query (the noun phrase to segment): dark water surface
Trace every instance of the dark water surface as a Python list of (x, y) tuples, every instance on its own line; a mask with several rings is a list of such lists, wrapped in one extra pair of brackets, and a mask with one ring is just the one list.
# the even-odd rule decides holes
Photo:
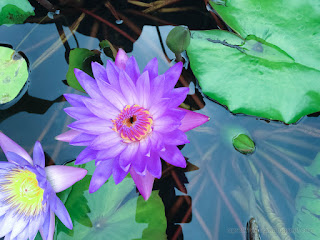
[[(197, 239), (220, 239), (227, 240), (244, 239), (244, 229), (251, 216), (257, 218), (257, 208), (266, 219), (266, 214), (257, 200), (256, 194), (261, 187), (257, 178), (262, 173), (272, 206), (287, 228), (292, 228), (293, 218), (295, 214), (295, 198), (300, 185), (306, 182), (317, 182), (303, 171), (303, 167), (310, 165), (320, 149), (320, 123), (318, 117), (305, 117), (296, 124), (288, 125), (278, 122), (269, 122), (250, 116), (239, 115), (235, 116), (223, 107), (201, 95), (201, 92), (189, 68), (183, 72), (184, 79), (190, 84), (191, 94), (185, 103), (211, 118), (209, 122), (187, 133), (191, 143), (183, 147), (182, 153), (191, 163), (199, 168), (185, 173), (177, 169), (173, 175), (167, 175), (155, 184), (155, 188), (160, 189), (160, 194), (165, 204), (168, 223), (167, 233), (170, 239)], [(74, 160), (82, 149), (54, 140), (55, 136), (67, 130), (67, 125), (73, 121), (62, 109), (69, 106), (61, 96), (67, 92), (77, 92), (63, 83), (68, 69), (66, 59), (69, 49), (76, 48), (99, 49), (99, 39), (102, 40), (103, 24), (98, 25), (98, 30), (92, 29), (92, 18), (86, 16), (73, 37), (68, 26), (72, 25), (73, 16), (64, 21), (61, 15), (54, 20), (47, 19), (41, 24), (33, 23), (11, 26), (0, 26), (0, 44), (8, 44), (18, 51), (22, 51), (27, 57), (30, 63), (30, 84), (27, 94), (12, 108), (0, 111), (0, 130), (17, 142), (24, 148), (31, 152), (35, 140), (40, 140), (49, 160), (59, 165)], [(125, 38), (108, 34), (114, 43), (136, 57), (141, 70), (152, 57), (157, 57), (159, 61), (159, 73), (165, 72), (170, 65), (163, 50), (159, 36), (161, 36), (164, 49), (170, 59), (174, 59), (174, 54), (165, 46), (165, 38), (173, 26), (158, 26), (145, 24), (138, 19), (137, 23), (142, 33), (131, 34), (137, 39), (133, 44)], [(231, 144), (232, 137), (240, 133), (249, 134), (256, 143), (256, 150), (250, 157), (238, 153)], [(206, 16), (191, 27), (195, 29), (205, 29), (214, 28), (214, 20), (204, 11), (195, 10), (178, 17), (176, 24), (192, 25), (187, 18)], [(62, 44), (58, 29), (63, 29), (68, 39), (67, 44)], [(172, 188), (178, 185), (177, 180), (185, 184), (186, 189)], [(39, 22), (42, 18), (40, 13), (32, 21)], [(126, 29), (128, 20), (118, 26)], [(262, 234), (262, 239), (270, 239), (268, 234)], [(178, 234), (178, 225), (182, 226), (182, 233)], [(172, 15), (168, 15), (164, 20), (169, 21)], [(252, 168), (257, 170), (258, 175), (254, 175)], [(103, 63), (108, 58), (102, 57)], [(115, 25), (115, 19), (110, 19)], [(119, 37), (119, 41), (113, 40)]]

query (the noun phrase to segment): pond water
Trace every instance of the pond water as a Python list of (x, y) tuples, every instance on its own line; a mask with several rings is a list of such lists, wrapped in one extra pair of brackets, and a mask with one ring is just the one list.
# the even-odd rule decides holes
[[(187, 61), (182, 75), (184, 81), (190, 85), (190, 94), (184, 103), (211, 118), (209, 122), (187, 133), (190, 143), (182, 147), (182, 152), (190, 164), (187, 172), (177, 168), (168, 168), (161, 179), (156, 182), (154, 188), (159, 190), (166, 210), (168, 239), (222, 239), (226, 240), (245, 239), (245, 227), (250, 218), (254, 217), (258, 222), (262, 239), (272, 239), (272, 235), (264, 228), (263, 221), (272, 222), (264, 207), (270, 205), (293, 239), (293, 220), (296, 213), (295, 202), (298, 191), (305, 183), (320, 183), (303, 169), (312, 163), (320, 149), (320, 122), (317, 116), (306, 116), (296, 124), (287, 125), (280, 122), (268, 121), (251, 116), (233, 115), (226, 108), (203, 96)], [(195, 5), (190, 5), (191, 10), (167, 14), (161, 14), (152, 20), (132, 13), (128, 10), (119, 11), (122, 22), (111, 16), (111, 22), (134, 38), (133, 43), (119, 34), (113, 35), (115, 31), (89, 16), (82, 19), (79, 27), (72, 36), (70, 29), (81, 13), (77, 11), (72, 15), (70, 10), (63, 11), (52, 19), (44, 18), (45, 10), (38, 11), (35, 17), (28, 19), (26, 24), (10, 26), (0, 26), (0, 44), (10, 45), (14, 49), (21, 51), (27, 56), (30, 66), (29, 87), (27, 92), (18, 103), (6, 110), (0, 110), (0, 130), (28, 151), (32, 151), (34, 141), (40, 140), (46, 153), (48, 164), (62, 164), (74, 160), (83, 148), (71, 146), (65, 143), (56, 141), (54, 137), (67, 130), (67, 125), (73, 121), (62, 109), (70, 105), (63, 100), (62, 93), (78, 93), (64, 83), (68, 69), (67, 57), (70, 50), (77, 47), (91, 49), (99, 49), (99, 43), (105, 35), (114, 44), (125, 49), (129, 55), (135, 56), (142, 71), (148, 61), (155, 57), (159, 59), (159, 73), (164, 73), (171, 64), (168, 59), (174, 59), (174, 54), (166, 47), (165, 40), (173, 26), (164, 24), (164, 22), (187, 25), (192, 29), (202, 29), (217, 28), (215, 21), (206, 10)], [(232, 145), (232, 137), (242, 132), (252, 137), (257, 147), (252, 155), (244, 155), (236, 151)], [(63, 44), (61, 38), (63, 31), (68, 40)], [(102, 54), (102, 61), (109, 59)], [(261, 197), (258, 192), (268, 193)], [(265, 184), (260, 183), (263, 177)], [(177, 18), (172, 17), (177, 14)]]

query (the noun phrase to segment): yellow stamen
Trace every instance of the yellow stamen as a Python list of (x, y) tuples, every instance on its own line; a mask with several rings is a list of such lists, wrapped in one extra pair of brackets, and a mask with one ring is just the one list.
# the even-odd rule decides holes
[(12, 169), (6, 176), (6, 181), (3, 185), (2, 189), (7, 195), (6, 199), (7, 203), (11, 205), (11, 207), (16, 209), (19, 214), (23, 214), (27, 216), (35, 216), (39, 214), (42, 210), (44, 206), (42, 203), (44, 190), (38, 186), (38, 182), (36, 178), (36, 174), (28, 170), (20, 169)]

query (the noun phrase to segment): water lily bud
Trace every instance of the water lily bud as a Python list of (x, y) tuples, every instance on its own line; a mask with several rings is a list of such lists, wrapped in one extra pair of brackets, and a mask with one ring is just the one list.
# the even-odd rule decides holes
[(232, 141), (234, 148), (238, 151), (243, 154), (250, 154), (254, 152), (255, 148), (255, 144), (251, 138), (244, 134), (238, 134), (238, 135), (234, 137)]
[(178, 54), (186, 50), (190, 43), (190, 32), (188, 28), (186, 27), (178, 26), (174, 28), (169, 32), (169, 33), (166, 40), (166, 43), (169, 48), (173, 53)]

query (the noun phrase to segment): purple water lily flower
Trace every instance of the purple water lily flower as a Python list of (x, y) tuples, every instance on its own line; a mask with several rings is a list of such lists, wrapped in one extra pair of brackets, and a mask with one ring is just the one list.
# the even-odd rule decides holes
[(39, 229), (43, 240), (52, 240), (55, 226), (55, 213), (67, 228), (72, 229), (72, 222), (68, 213), (64, 205), (56, 195), (56, 193), (64, 190), (83, 178), (86, 174), (88, 170), (66, 166), (51, 166), (45, 167), (45, 156), (41, 144), (37, 141), (34, 147), (32, 160), (28, 153), (16, 143), (1, 132), (0, 133), (0, 145), (9, 162), (0, 161), (0, 238), (5, 236), (5, 240), (17, 240), (34, 239)]
[(186, 162), (177, 145), (181, 145), (189, 142), (184, 132), (196, 127), (208, 121), (208, 116), (179, 108), (178, 107), (185, 99), (189, 91), (187, 87), (174, 88), (180, 76), (183, 67), (182, 63), (178, 63), (173, 66), (163, 75), (158, 75), (158, 63), (156, 58), (150, 61), (141, 74), (137, 63), (134, 57), (129, 58), (124, 51), (120, 49), (114, 62), (108, 60), (106, 68), (95, 62), (92, 63), (93, 78), (80, 70), (75, 69), (75, 74), (80, 84), (89, 95), (89, 97), (73, 94), (64, 94), (68, 102), (73, 106), (65, 109), (66, 113), (77, 120), (69, 125), (70, 130), (56, 137), (56, 139), (68, 142), (72, 145), (81, 146), (87, 146), (78, 156), (75, 163), (82, 164), (92, 160), (96, 160), (96, 168), (89, 187), (89, 192), (94, 192), (100, 188), (112, 174), (116, 184), (122, 181), (129, 172), (140, 192), (146, 201), (151, 194), (154, 178), (160, 178), (162, 173), (160, 157), (168, 163), (182, 168), (186, 167)]

